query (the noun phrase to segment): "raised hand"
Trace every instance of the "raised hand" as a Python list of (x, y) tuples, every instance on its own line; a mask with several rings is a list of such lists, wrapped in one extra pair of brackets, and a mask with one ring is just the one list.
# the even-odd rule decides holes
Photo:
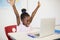
[(38, 7), (40, 7), (40, 2), (38, 0)]
[(8, 4), (9, 2), (11, 6), (12, 4), (12, 6), (15, 5), (15, 1), (17, 0), (7, 0)]

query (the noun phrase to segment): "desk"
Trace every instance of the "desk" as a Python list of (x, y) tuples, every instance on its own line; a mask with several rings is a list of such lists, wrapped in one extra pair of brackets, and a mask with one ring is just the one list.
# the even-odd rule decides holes
[(17, 32), (15, 33), (8, 33), (9, 36), (17, 40), (52, 40), (56, 38), (60, 38), (60, 34), (54, 34), (46, 37), (42, 37), (41, 39), (41, 37), (35, 38), (28, 37), (26, 33), (22, 32)]

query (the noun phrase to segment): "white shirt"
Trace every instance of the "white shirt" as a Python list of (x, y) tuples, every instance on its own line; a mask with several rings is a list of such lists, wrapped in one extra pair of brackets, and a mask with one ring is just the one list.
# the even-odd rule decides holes
[(27, 27), (21, 23), (19, 24), (21, 25), (17, 26), (17, 32), (29, 32), (30, 31), (30, 27)]

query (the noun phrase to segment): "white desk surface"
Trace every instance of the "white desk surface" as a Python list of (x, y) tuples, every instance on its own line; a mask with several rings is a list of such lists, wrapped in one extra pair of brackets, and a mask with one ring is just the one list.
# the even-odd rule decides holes
[(28, 37), (26, 33), (21, 32), (17, 32), (15, 33), (8, 33), (9, 36), (17, 40), (52, 40), (58, 38), (60, 38), (60, 34), (54, 34), (46, 37), (42, 37), (41, 39), (41, 37), (35, 38)]

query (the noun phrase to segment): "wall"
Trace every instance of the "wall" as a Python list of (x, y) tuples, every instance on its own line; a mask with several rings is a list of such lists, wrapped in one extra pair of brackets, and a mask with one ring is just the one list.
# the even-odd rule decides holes
[[(40, 24), (40, 20), (41, 18), (56, 18), (56, 25), (59, 25), (60, 24), (60, 16), (59, 15), (60, 14), (60, 0), (39, 0), (41, 2), (41, 6), (37, 12), (37, 14), (35, 16), (31, 24), (33, 27), (39, 27)], [(13, 24), (16, 24), (16, 18), (15, 18), (15, 14), (14, 14), (13, 10), (10, 4), (7, 3), (6, 1), (6, 4), (2, 5), (0, 4), (0, 40), (2, 38), (2, 40), (7, 40), (4, 30), (4, 27), (8, 25), (13, 25)], [(36, 7), (37, 5), (38, 0), (28, 0), (28, 3), (27, 0), (20, 0), (19, 2), (16, 2), (16, 6), (18, 11), (20, 15), (21, 14), (21, 10), (22, 8), (26, 8), (28, 12), (31, 15), (31, 14)], [(1, 3), (1, 2), (0, 2)], [(37, 23), (36, 23), (37, 22)]]

